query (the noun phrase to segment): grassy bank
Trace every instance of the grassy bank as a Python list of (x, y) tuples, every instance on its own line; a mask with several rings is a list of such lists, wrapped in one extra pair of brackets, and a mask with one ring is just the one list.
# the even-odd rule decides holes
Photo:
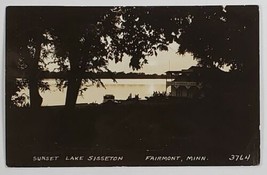
[[(124, 105), (122, 104), (112, 104), (93, 106), (85, 106), (71, 111), (67, 110), (63, 107), (44, 107), (37, 110), (32, 110), (28, 108), (19, 108), (7, 110), (7, 153), (9, 165), (15, 164), (32, 165), (30, 156), (35, 155), (50, 154), (85, 154), (127, 154), (133, 158), (122, 165), (134, 165), (140, 163), (137, 154), (196, 154), (209, 155), (209, 157), (215, 159), (209, 164), (227, 164), (227, 160), (223, 157), (229, 154), (256, 154), (258, 150), (258, 117), (255, 112), (255, 107), (248, 105), (245, 101), (237, 103), (233, 100), (220, 100), (216, 101), (205, 100), (189, 101), (179, 101), (162, 104), (142, 104), (136, 103)], [(53, 167), (58, 164), (52, 164)]]

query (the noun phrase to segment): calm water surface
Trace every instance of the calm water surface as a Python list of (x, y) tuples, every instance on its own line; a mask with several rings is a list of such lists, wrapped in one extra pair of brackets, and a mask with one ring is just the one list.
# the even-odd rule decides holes
[[(143, 99), (147, 96), (151, 96), (154, 91), (158, 91), (162, 92), (166, 90), (165, 83), (165, 79), (118, 79), (117, 82), (113, 82), (113, 80), (105, 79), (101, 81), (104, 83), (105, 87), (96, 87), (96, 85), (89, 86), (87, 90), (83, 94), (82, 96), (78, 96), (77, 103), (93, 103), (91, 102), (99, 103), (103, 103), (103, 96), (107, 94), (113, 94), (117, 100), (121, 100), (126, 99), (131, 93), (133, 97), (138, 94), (141, 99)], [(54, 79), (48, 79), (43, 82), (48, 82), (50, 86), (50, 90), (41, 93), (42, 98), (43, 96), (43, 101), (42, 106), (64, 105), (66, 96), (67, 88), (63, 89), (63, 91), (59, 91), (55, 86), (56, 82)]]

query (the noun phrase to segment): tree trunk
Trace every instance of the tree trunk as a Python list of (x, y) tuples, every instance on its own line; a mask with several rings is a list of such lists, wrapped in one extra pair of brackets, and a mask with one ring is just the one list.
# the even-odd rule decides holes
[(41, 106), (43, 100), (39, 93), (39, 89), (38, 84), (39, 77), (38, 63), (40, 58), (41, 48), (41, 43), (37, 43), (35, 48), (35, 52), (33, 58), (33, 59), (31, 62), (29, 74), (29, 85), (30, 103), (30, 107), (33, 108), (37, 108)]
[(75, 45), (72, 49), (72, 53), (71, 51), (69, 56), (70, 68), (70, 74), (68, 77), (68, 85), (66, 97), (65, 106), (68, 109), (74, 109), (75, 107), (81, 84), (82, 79), (81, 76), (81, 69), (79, 66), (79, 54), (76, 53), (79, 53), (79, 48), (76, 48)]
[(29, 84), (30, 100), (30, 107), (33, 108), (39, 108), (41, 106), (43, 98), (42, 100), (42, 98), (39, 93), (38, 80), (35, 78), (29, 80)]
[(76, 104), (77, 98), (78, 96), (82, 78), (70, 77), (68, 80), (68, 85), (66, 97), (65, 105), (67, 108), (68, 109), (74, 109)]

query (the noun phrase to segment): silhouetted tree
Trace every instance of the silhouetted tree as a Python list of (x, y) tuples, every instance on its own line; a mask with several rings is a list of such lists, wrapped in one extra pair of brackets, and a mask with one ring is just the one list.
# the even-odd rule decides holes
[[(118, 55), (109, 56), (114, 50), (109, 50), (108, 46), (107, 33), (104, 33), (103, 24), (103, 20), (109, 20), (105, 27), (114, 32), (117, 31), (113, 23), (116, 23), (115, 18), (110, 18), (109, 15), (111, 11), (111, 8), (104, 8), (53, 8), (50, 16), (50, 20), (54, 29), (50, 32), (55, 48), (56, 61), (60, 67), (60, 71), (68, 72), (67, 82), (59, 81), (58, 86), (67, 86), (67, 92), (65, 104), (67, 108), (74, 108), (80, 90), (85, 90), (81, 88), (84, 83), (90, 81), (99, 85), (103, 85), (99, 77), (93, 76), (97, 73), (107, 71), (111, 73), (107, 67), (108, 59), (114, 58)], [(92, 76), (84, 78), (85, 73)], [(69, 62), (69, 66), (66, 66), (65, 62)]]
[[(249, 93), (254, 102), (257, 102), (258, 95), (254, 95), (258, 93), (259, 69), (259, 14), (257, 6), (193, 6), (189, 7), (137, 7), (130, 8), (126, 7), (123, 19), (125, 18), (126, 31), (128, 26), (143, 26), (140, 28), (146, 28), (146, 33), (153, 33), (145, 40), (158, 42), (161, 48), (166, 49), (169, 43), (174, 42), (179, 43), (178, 54), (191, 53), (200, 66), (211, 68), (221, 68), (225, 66), (230, 66), (230, 71), (234, 72), (231, 82), (239, 82), (239, 89), (245, 89), (246, 84), (253, 84), (254, 86), (244, 91), (244, 93)], [(216, 77), (216, 74), (210, 74), (207, 81), (214, 80), (211, 82), (216, 86), (221, 86), (220, 77)], [(132, 59), (138, 64), (139, 59)], [(146, 46), (152, 47), (148, 43)], [(138, 55), (137, 58), (143, 58)], [(140, 44), (137, 42), (136, 47)], [(229, 82), (224, 83), (226, 86)], [(127, 20), (132, 21), (127, 23)]]
[[(29, 87), (30, 102), (30, 106), (34, 108), (39, 107), (42, 102), (42, 98), (39, 93), (39, 88), (42, 90), (49, 89), (48, 84), (41, 82), (39, 76), (41, 67), (38, 63), (42, 61), (41, 58), (42, 54), (45, 54), (41, 48), (46, 44), (48, 40), (44, 35), (46, 27), (42, 17), (38, 12), (36, 15), (35, 11), (31, 11), (30, 8), (24, 7), (19, 10), (15, 7), (7, 7), (7, 24), (6, 29), (7, 39), (6, 37), (7, 45), (7, 50), (6, 54), (7, 58), (7, 65), (8, 69), (7, 76), (7, 100), (9, 105), (11, 105), (11, 98), (14, 93), (25, 86)], [(19, 77), (27, 80), (16, 80)], [(19, 97), (17, 98), (23, 99), (23, 97)]]
[(258, 20), (258, 6), (228, 6), (224, 7), (199, 7), (192, 11), (190, 17), (190, 26), (181, 29), (181, 33), (176, 42), (180, 44), (179, 53), (183, 54), (186, 52), (190, 52), (198, 60), (200, 65), (208, 67), (223, 67), (224, 65), (231, 66), (231, 70), (236, 70), (241, 72), (246, 69), (244, 66), (250, 67), (252, 63), (257, 65), (258, 51), (258, 29), (259, 25)]
[[(192, 6), (190, 7), (96, 7), (92, 8), (72, 7), (23, 7), (19, 11), (24, 8), (23, 13), (8, 13), (9, 21), (15, 18), (10, 16), (16, 14), (21, 23), (12, 22), (14, 30), (7, 30), (8, 41), (13, 43), (8, 44), (8, 48), (13, 45), (22, 46), (17, 48), (24, 48), (24, 51), (19, 50), (18, 53), (23, 53), (23, 57), (29, 71), (29, 86), (31, 93), (31, 103), (38, 106), (38, 62), (42, 53), (42, 45), (49, 43), (54, 49), (53, 53), (55, 56), (53, 62), (58, 63), (60, 72), (68, 72), (67, 82), (58, 81), (58, 88), (64, 86), (68, 87), (65, 105), (70, 108), (75, 106), (78, 94), (83, 84), (89, 81), (102, 85), (100, 78), (93, 76), (97, 73), (106, 71), (111, 73), (107, 66), (109, 60), (122, 61), (124, 56), (129, 56), (131, 58), (129, 66), (135, 69), (140, 69), (143, 65), (148, 63), (146, 57), (156, 55), (158, 51), (164, 51), (168, 50), (168, 45), (173, 42), (177, 42), (179, 45), (178, 53), (183, 54), (187, 52), (192, 54), (202, 67), (222, 67), (225, 65), (231, 66), (231, 69), (240, 72), (247, 72), (246, 74), (252, 80), (258, 78), (256, 71), (258, 64), (258, 6), (209, 6), (205, 7), (199, 6)], [(13, 32), (23, 36), (25, 38), (21, 44), (17, 44), (15, 37), (9, 41)], [(93, 75), (87, 79), (82, 79), (85, 73)], [(25, 30), (24, 26), (32, 26)], [(28, 58), (34, 61), (27, 62)]]
[[(145, 33), (149, 33), (149, 35), (139, 36), (138, 41), (131, 47), (138, 47), (144, 38), (148, 43), (143, 44), (152, 49), (153, 44), (157, 43), (160, 49), (167, 50), (167, 45), (173, 42), (177, 42), (179, 45), (178, 53), (182, 54), (187, 53), (191, 53), (201, 66), (208, 67), (216, 67), (231, 66), (231, 70), (236, 70), (241, 72), (245, 69), (244, 65), (251, 67), (250, 63), (257, 65), (258, 61), (257, 61), (259, 50), (258, 46), (259, 40), (258, 6), (193, 6), (189, 7), (127, 7), (123, 8), (123, 21), (124, 28), (129, 35), (130, 36), (134, 36), (137, 30), (132, 30), (133, 26), (145, 30)], [(123, 42), (128, 39), (126, 34), (124, 35)]]
[[(135, 7), (131, 8), (113, 7), (115, 8), (70, 8), (58, 9), (53, 16), (54, 23), (53, 25), (54, 29), (51, 33), (55, 46), (59, 65), (61, 65), (62, 71), (66, 71), (70, 69), (67, 84), (68, 87), (66, 101), (65, 105), (69, 108), (73, 108), (75, 106), (78, 94), (82, 84), (88, 81), (87, 79), (83, 79), (83, 74), (86, 72), (96, 73), (105, 71), (109, 71), (107, 67), (108, 60), (115, 60), (116, 63), (122, 60), (123, 56), (127, 55), (131, 57), (130, 66), (134, 69), (140, 69), (142, 65), (147, 63), (146, 56), (150, 56), (156, 53), (157, 50), (167, 50), (168, 41), (161, 38), (160, 33), (155, 31), (154, 33), (142, 20), (138, 20), (138, 15), (143, 16), (144, 14), (149, 15), (142, 9), (136, 11)], [(94, 83), (102, 84), (99, 78), (93, 76), (88, 79)], [(71, 68), (65, 67), (63, 63), (68, 60)], [(62, 22), (57, 25), (58, 21)]]

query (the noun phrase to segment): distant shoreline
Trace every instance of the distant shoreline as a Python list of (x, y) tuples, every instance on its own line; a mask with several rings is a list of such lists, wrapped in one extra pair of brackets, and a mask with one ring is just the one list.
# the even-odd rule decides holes
[[(164, 74), (159, 75), (157, 74), (153, 74), (135, 73), (113, 73), (115, 74), (108, 73), (104, 72), (106, 73), (99, 74), (95, 74), (87, 73), (77, 76), (77, 78), (80, 77), (84, 79), (90, 78), (91, 79), (166, 79), (167, 76)], [(66, 72), (67, 73), (55, 73), (41, 72), (38, 77), (41, 79), (68, 79), (68, 78), (70, 74)], [(22, 73), (22, 74), (17, 75), (16, 78), (27, 78), (28, 76)]]
[[(166, 79), (166, 77), (112, 77), (115, 79)], [(67, 79), (67, 77), (40, 77), (40, 79)], [(97, 77), (94, 79), (111, 79), (113, 78), (105, 77)], [(18, 78), (23, 78), (27, 79), (29, 77), (15, 77)], [(82, 77), (82, 79), (86, 79), (90, 77)]]

